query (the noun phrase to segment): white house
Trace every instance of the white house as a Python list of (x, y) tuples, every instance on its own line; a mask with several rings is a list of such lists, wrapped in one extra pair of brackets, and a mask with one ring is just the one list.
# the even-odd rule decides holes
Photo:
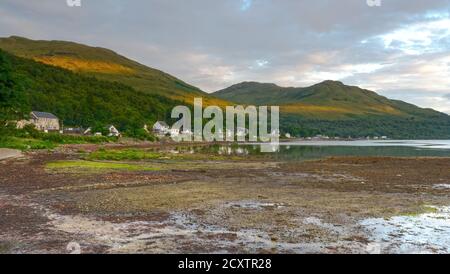
[(248, 133), (249, 132), (248, 129), (239, 127), (237, 127), (236, 132), (236, 136), (241, 137), (246, 136)]
[(170, 129), (169, 132), (172, 137), (180, 135), (180, 130), (178, 129)]
[(227, 128), (226, 133), (225, 139), (229, 138), (234, 137), (233, 134), (234, 133), (230, 130), (228, 129)]
[(193, 134), (191, 130), (187, 129), (185, 130), (183, 129), (180, 133), (181, 135), (188, 136), (192, 136)]
[(88, 135), (92, 133), (92, 128), (90, 127), (86, 129), (83, 133), (84, 135)]
[(108, 136), (111, 137), (120, 137), (121, 135), (121, 134), (113, 125), (109, 125), (107, 128), (107, 129), (109, 132)]
[(278, 137), (282, 136), (280, 135), (280, 131), (278, 130), (273, 130), (271, 133), (272, 136), (280, 138)]
[(67, 127), (63, 129), (63, 133), (69, 135), (81, 135), (83, 134), (85, 130), (83, 128), (79, 127)]
[(46, 132), (51, 131), (60, 131), (60, 123), (58, 117), (51, 113), (44, 112), (32, 111), (30, 114), (30, 120), (22, 120), (16, 123), (18, 128), (22, 128), (27, 125), (30, 124), (34, 125), (36, 129), (42, 131)]
[(168, 124), (166, 122), (162, 121), (158, 121), (154, 124), (153, 128), (153, 132), (160, 135), (164, 135), (168, 133), (170, 133), (170, 128)]
[[(104, 128), (108, 131), (108, 137), (120, 137), (121, 135), (121, 134), (115, 126), (111, 125), (108, 126)], [(92, 128), (90, 127), (84, 131), (83, 134), (85, 135), (89, 135), (93, 134), (95, 136), (102, 136), (102, 133), (100, 132), (92, 132)]]

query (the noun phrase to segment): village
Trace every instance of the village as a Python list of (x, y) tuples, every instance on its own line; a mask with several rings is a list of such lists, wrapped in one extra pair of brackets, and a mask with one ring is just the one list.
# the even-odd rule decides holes
[[(31, 111), (29, 120), (21, 120), (17, 122), (17, 128), (22, 129), (28, 125), (33, 125), (36, 130), (46, 133), (57, 133), (66, 135), (85, 136), (94, 136), (99, 137), (103, 136), (110, 137), (122, 137), (122, 133), (113, 125), (108, 125), (103, 128), (102, 132), (94, 130), (92, 127), (85, 128), (79, 127), (64, 127), (62, 121), (55, 115), (51, 113), (38, 111)], [(194, 134), (188, 129), (184, 130), (182, 129), (172, 128), (164, 121), (158, 121), (151, 127), (144, 125), (143, 130), (149, 134), (152, 134), (159, 138), (171, 137), (173, 139), (189, 139)], [(318, 135), (310, 137), (294, 136), (290, 133), (286, 133), (282, 135), (278, 132), (272, 132), (272, 135), (277, 134), (281, 139), (286, 140), (321, 141), (333, 140), (337, 141), (342, 140), (388, 140), (389, 136), (375, 136), (359, 137), (355, 138), (350, 136), (348, 138), (334, 137), (330, 137), (326, 135)], [(219, 129), (218, 133), (228, 140), (231, 137), (237, 137), (238, 140), (242, 140), (242, 138), (249, 137), (249, 130), (238, 126), (235, 133), (228, 129), (224, 132)]]
[[(99, 137), (103, 136), (110, 137), (122, 137), (122, 133), (113, 125), (108, 125), (103, 128), (102, 132), (94, 130), (92, 127), (85, 128), (79, 127), (64, 127), (62, 121), (55, 115), (49, 112), (31, 111), (29, 120), (21, 120), (16, 123), (18, 129), (22, 129), (28, 125), (32, 125), (37, 130), (46, 133), (57, 133), (66, 135), (95, 136)], [(158, 121), (151, 127), (144, 125), (143, 130), (150, 134), (154, 134), (157, 138), (171, 137), (172, 139), (176, 139), (176, 137), (192, 137), (193, 133), (188, 129), (181, 129), (172, 128), (164, 121)], [(224, 134), (220, 128), (218, 131), (219, 135), (222, 135), (227, 138), (235, 136), (239, 138), (244, 138), (249, 135), (249, 130), (238, 126), (235, 133), (230, 130), (226, 130)], [(286, 137), (291, 138), (290, 134), (286, 134)]]
[[(103, 128), (102, 132), (94, 130), (92, 127), (85, 128), (79, 127), (64, 127), (62, 121), (55, 115), (49, 112), (31, 111), (29, 120), (21, 120), (17, 122), (17, 128), (22, 129), (28, 125), (34, 126), (36, 130), (46, 133), (56, 133), (68, 135), (100, 136), (115, 137), (122, 137), (122, 133), (113, 125), (108, 125)], [(171, 129), (167, 123), (163, 121), (157, 121), (150, 129), (146, 124), (142, 128), (148, 133), (152, 133), (159, 137), (170, 136), (176, 136), (181, 134), (179, 130)]]

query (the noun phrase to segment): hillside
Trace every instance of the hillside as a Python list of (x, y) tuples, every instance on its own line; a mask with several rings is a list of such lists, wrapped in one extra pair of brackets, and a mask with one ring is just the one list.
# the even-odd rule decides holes
[(354, 117), (360, 115), (391, 115), (408, 117), (417, 116), (417, 118), (430, 117), (441, 117), (446, 115), (430, 109), (423, 109), (401, 101), (391, 100), (372, 91), (367, 90), (354, 86), (349, 86), (337, 81), (325, 81), (323, 82), (306, 88), (280, 87), (274, 84), (265, 83), (247, 82), (238, 84), (217, 92), (213, 95), (223, 99), (245, 104), (264, 105), (280, 105), (285, 113), (290, 113), (319, 116), (323, 118), (329, 118), (329, 119)]
[(66, 69), (89, 76), (94, 76), (100, 79), (110, 81), (115, 81), (124, 84), (144, 93), (163, 96), (168, 98), (186, 102), (192, 104), (194, 97), (203, 97), (205, 104), (226, 105), (226, 102), (210, 96), (206, 93), (197, 88), (186, 83), (181, 80), (159, 70), (147, 67), (134, 61), (120, 55), (108, 49), (93, 47), (76, 43), (63, 41), (52, 41), (32, 40), (15, 36), (7, 38), (0, 38), (0, 48), (14, 55), (40, 62), (46, 64)]
[(440, 139), (450, 138), (450, 116), (430, 109), (423, 109), (401, 101), (390, 100), (371, 91), (333, 81), (326, 81), (310, 87), (302, 88), (285, 88), (272, 84), (245, 82), (217, 92), (211, 95), (161, 71), (147, 67), (117, 54), (107, 49), (91, 47), (71, 42), (57, 41), (36, 41), (18, 37), (0, 38), (0, 48), (8, 52), (0, 52), (11, 65), (12, 74), (17, 78), (17, 90), (22, 90), (23, 103), (30, 109), (52, 112), (61, 117), (66, 125), (90, 126), (97, 123), (113, 123), (121, 129), (135, 128), (158, 119), (168, 120), (172, 107), (181, 104), (191, 104), (194, 97), (203, 97), (205, 105), (231, 105), (230, 101), (242, 104), (271, 105), (281, 105), (281, 131), (303, 136), (326, 134), (332, 136), (353, 137), (386, 135), (393, 138), (411, 138)]
[(0, 50), (0, 71), (8, 72), (14, 80), (12, 90), (20, 94), (22, 109), (45, 111), (55, 113), (66, 125), (75, 126), (89, 126), (113, 124), (122, 130), (140, 128), (146, 123), (150, 123), (160, 119), (167, 119), (173, 106), (182, 103), (159, 95), (147, 94), (120, 83), (100, 80), (93, 77), (84, 76), (70, 71), (12, 55)]
[(213, 94), (219, 98), (243, 104), (266, 105), (279, 105), (282, 113), (281, 124), (284, 130), (303, 135), (324, 134), (340, 136), (347, 136), (386, 135), (398, 138), (450, 138), (450, 116), (431, 109), (425, 109), (397, 100), (391, 100), (374, 92), (353, 86), (348, 86), (336, 81), (324, 81), (324, 82), (305, 88), (282, 87), (268, 83), (246, 82), (234, 85), (223, 90), (218, 91)]

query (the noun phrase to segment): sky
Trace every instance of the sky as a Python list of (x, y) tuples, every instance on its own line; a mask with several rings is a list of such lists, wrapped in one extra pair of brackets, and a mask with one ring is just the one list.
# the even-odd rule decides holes
[(0, 0), (0, 36), (5, 37), (17, 35), (33, 39), (56, 40), (65, 40), (109, 48), (119, 53), (153, 68), (160, 69), (202, 89), (207, 92), (213, 92), (243, 81), (271, 82), (283, 86), (304, 87), (326, 80), (338, 80), (350, 85), (355, 85), (375, 91), (390, 98), (403, 100), (424, 107), (430, 107), (450, 114), (450, 0), (380, 0), (380, 5), (368, 5), (378, 0), (81, 0), (81, 7), (70, 7), (65, 0)]

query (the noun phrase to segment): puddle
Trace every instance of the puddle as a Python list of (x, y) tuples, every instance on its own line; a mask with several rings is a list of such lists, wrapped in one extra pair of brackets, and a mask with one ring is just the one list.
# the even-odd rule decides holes
[(268, 174), (273, 177), (281, 177), (284, 179), (296, 180), (305, 181), (310, 180), (324, 182), (352, 182), (356, 181), (360, 182), (364, 180), (364, 179), (349, 175), (345, 174), (333, 173), (335, 174), (324, 174), (302, 173), (295, 172), (295, 173), (273, 172), (269, 172)]
[[(28, 202), (22, 197), (4, 197), (0, 195), (0, 201), (11, 203), (20, 203), (35, 209), (49, 219), (46, 228), (54, 231), (67, 233), (73, 241), (78, 243), (82, 249), (98, 246), (106, 247), (106, 253), (177, 253), (181, 252), (226, 253), (259, 253), (264, 252), (287, 253), (408, 253), (450, 253), (450, 207), (436, 208), (436, 212), (412, 216), (398, 216), (388, 219), (375, 218), (363, 220), (357, 227), (328, 223), (319, 217), (294, 218), (296, 225), (285, 231), (274, 233), (274, 224), (255, 228), (227, 226), (223, 213), (224, 207), (218, 207), (211, 215), (217, 213), (218, 221), (206, 221), (194, 213), (180, 211), (171, 213), (170, 217), (163, 221), (136, 221), (117, 223), (103, 221), (87, 216), (59, 214), (40, 205)], [(283, 204), (250, 200), (227, 203), (228, 208), (246, 208), (254, 210), (274, 209), (285, 206), (280, 211), (291, 209)], [(369, 243), (352, 240), (351, 236), (359, 236), (361, 226), (365, 229), (364, 237), (368, 237)], [(298, 235), (308, 235), (312, 233), (319, 233), (314, 237), (299, 238)], [(294, 234), (292, 238), (288, 237), (290, 233)]]
[[(201, 247), (209, 253), (229, 253), (236, 248), (241, 251), (253, 253), (263, 250), (269, 250), (286, 253), (319, 252), (323, 251), (323, 245), (316, 243), (296, 243), (274, 242), (267, 233), (258, 230), (246, 229), (238, 231), (231, 231), (219, 226), (214, 226), (197, 223), (194, 217), (184, 213), (174, 213), (168, 222), (163, 223), (149, 222), (142, 222), (112, 223), (79, 216), (65, 216), (52, 213), (47, 215), (51, 220), (51, 224), (55, 230), (67, 232), (81, 239), (79, 243), (81, 247), (93, 244), (108, 246), (108, 253), (167, 253), (190, 252), (188, 248)], [(187, 251), (181, 247), (188, 247)]]
[(383, 219), (379, 218), (373, 219), (366, 219), (360, 223), (370, 234), (370, 240), (377, 244), (379, 253), (398, 253), (402, 254), (431, 253), (450, 253), (450, 207), (437, 208), (437, 213), (430, 213), (413, 216), (398, 216), (388, 219)]
[[(186, 253), (202, 251), (204, 253), (256, 253), (265, 252), (288, 253), (318, 253), (327, 252), (327, 246), (322, 242), (286, 242), (275, 239), (266, 231), (259, 229), (231, 229), (220, 224), (213, 225), (203, 222), (194, 214), (187, 212), (172, 212), (169, 218), (163, 221), (134, 221), (117, 223), (99, 220), (91, 216), (71, 215), (60, 214), (44, 206), (32, 202), (26, 201), (26, 206), (36, 209), (41, 214), (49, 220), (44, 228), (57, 232), (62, 232), (70, 235), (67, 244), (74, 243), (79, 246), (81, 253), (94, 247), (99, 246), (106, 248), (105, 253), (119, 254), (126, 253), (138, 253), (173, 254), (181, 252)], [(272, 208), (284, 205), (273, 203), (265, 203), (253, 201), (244, 201), (235, 204), (246, 207), (261, 209), (268, 207)], [(10, 203), (24, 203), (25, 199), (18, 197), (3, 197)], [(296, 230), (292, 233), (301, 233)]]
[(255, 201), (247, 201), (243, 201), (229, 202), (225, 204), (225, 207), (237, 208), (250, 209), (260, 210), (267, 209), (274, 209), (283, 208), (287, 206), (286, 204), (280, 203), (274, 203)]

